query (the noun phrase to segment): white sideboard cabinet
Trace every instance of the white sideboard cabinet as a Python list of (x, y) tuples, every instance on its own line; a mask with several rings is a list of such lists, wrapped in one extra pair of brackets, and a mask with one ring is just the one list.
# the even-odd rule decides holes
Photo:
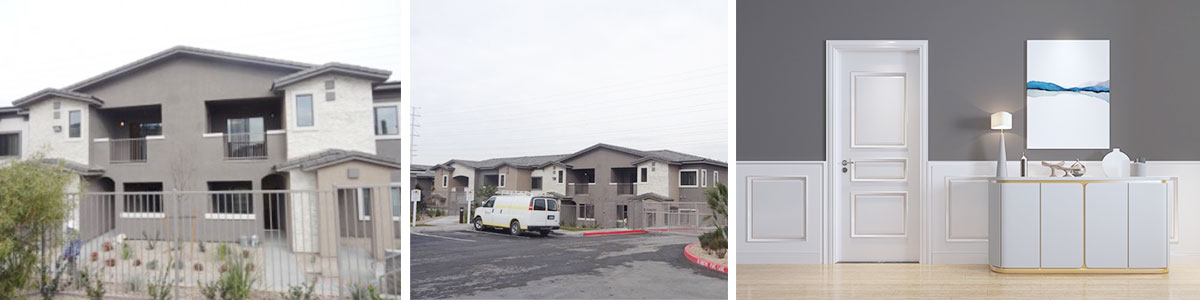
[(1167, 273), (1169, 264), (1168, 239), (1168, 199), (1166, 178), (1154, 177), (1116, 178), (1024, 177), (990, 178), (989, 197), (989, 262), (993, 271), (1003, 273)]

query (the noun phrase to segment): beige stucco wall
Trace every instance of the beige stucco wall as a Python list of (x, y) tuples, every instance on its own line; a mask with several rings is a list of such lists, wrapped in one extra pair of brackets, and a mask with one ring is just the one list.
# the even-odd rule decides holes
[(498, 174), (502, 174), (506, 175), (505, 186), (501, 189), (505, 190), (516, 191), (531, 191), (531, 169), (523, 169), (506, 166), (498, 169)]
[[(660, 195), (669, 197), (671, 193), (670, 166), (665, 163), (657, 161), (647, 161), (637, 165), (639, 180), (637, 183), (636, 194), (654, 193)], [(647, 168), (647, 182), (640, 182), (640, 173), (642, 168)]]
[(551, 165), (546, 167), (532, 170), (530, 176), (533, 177), (542, 177), (543, 187), (540, 191), (547, 192), (554, 192), (566, 195), (566, 181), (559, 183), (557, 179), (557, 171), (566, 169), (557, 165)]
[[(28, 144), (24, 147), (22, 156), (26, 157), (38, 152), (44, 152), (46, 158), (60, 158), (84, 164), (89, 164), (89, 124), (92, 111), (87, 103), (80, 101), (57, 97), (51, 97), (34, 103), (29, 108)], [(81, 136), (77, 138), (69, 138), (69, 113), (72, 109), (81, 111)], [(54, 110), (53, 104), (57, 101), (61, 103), (59, 119), (53, 119)], [(54, 132), (54, 126), (61, 126), (61, 132)]]
[[(394, 228), (390, 217), (392, 213), (390, 200), (386, 185), (390, 183), (392, 168), (356, 161), (350, 161), (322, 168), (316, 171), (318, 189), (333, 191), (332, 198), (328, 201), (320, 201), (317, 205), (319, 211), (318, 216), (319, 231), (322, 236), (337, 236), (341, 234), (339, 226), (362, 226), (369, 227), (376, 237), (375, 249), (372, 249), (377, 257), (382, 257), (384, 250), (398, 248), (398, 245), (393, 245)], [(369, 222), (360, 223), (356, 220), (339, 220), (341, 208), (338, 207), (336, 188), (376, 187), (371, 198), (372, 216), (386, 216), (382, 221), (375, 219)], [(338, 246), (335, 239), (324, 239), (318, 247), (322, 256), (331, 257), (336, 256)], [(348, 173), (350, 169), (358, 169), (358, 178), (349, 178)]]
[(290, 221), (287, 225), (291, 232), (291, 240), (294, 252), (313, 253), (318, 251), (318, 244), (319, 239), (315, 219), (317, 212), (316, 205), (321, 197), (332, 198), (328, 193), (302, 192), (306, 191), (315, 191), (317, 187), (317, 179), (316, 172), (295, 169), (288, 172), (289, 188), (295, 192), (291, 195), (292, 201), (287, 208)]
[[(336, 75), (324, 75), (311, 78), (285, 87), (285, 111), (284, 126), (287, 130), (287, 158), (292, 159), (332, 148), (376, 154), (376, 149), (373, 125), (374, 120), (372, 87), (369, 81), (351, 77)], [(296, 117), (296, 95), (311, 94), (313, 99), (314, 125), (310, 127), (298, 127)], [(325, 80), (335, 80), (335, 89), (325, 90)], [(335, 91), (335, 101), (326, 101), (326, 91)]]

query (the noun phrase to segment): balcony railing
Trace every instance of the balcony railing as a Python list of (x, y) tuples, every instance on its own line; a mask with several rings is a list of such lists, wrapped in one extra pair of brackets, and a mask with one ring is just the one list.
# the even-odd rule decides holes
[(632, 183), (616, 183), (617, 195), (636, 195), (636, 184)]
[(589, 184), (587, 183), (571, 183), (571, 189), (572, 187), (570, 194), (573, 195), (587, 195), (589, 191)]
[(265, 133), (240, 133), (228, 134), (224, 135), (225, 158), (230, 159), (254, 159), (267, 157), (267, 145)]
[(145, 162), (147, 159), (147, 142), (146, 138), (133, 138), (131, 139), (112, 139), (109, 141), (110, 147), (110, 162), (118, 163), (121, 162)]

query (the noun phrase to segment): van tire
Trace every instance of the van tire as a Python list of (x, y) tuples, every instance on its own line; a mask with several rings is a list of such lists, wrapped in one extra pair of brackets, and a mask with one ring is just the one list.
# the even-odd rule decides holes
[(518, 220), (513, 220), (510, 224), (510, 232), (512, 235), (517, 236), (521, 235), (524, 231), (520, 228), (520, 224)]
[(473, 226), (476, 231), (480, 231), (484, 230), (485, 226), (483, 224), (481, 217), (476, 217), (473, 221)]
[(543, 237), (549, 236), (548, 235), (552, 232), (549, 230), (542, 230), (541, 232), (540, 230), (540, 235)]

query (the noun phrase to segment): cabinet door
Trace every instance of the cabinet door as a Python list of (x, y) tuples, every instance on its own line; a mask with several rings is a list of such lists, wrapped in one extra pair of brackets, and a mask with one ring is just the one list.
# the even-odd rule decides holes
[(1166, 183), (1130, 183), (1129, 188), (1129, 268), (1163, 268), (1168, 266), (1168, 250), (1167, 187)]
[[(1041, 188), (1041, 268), (1079, 268), (1083, 266), (1084, 245), (1083, 236), (1083, 197), (1084, 197), (1082, 184), (1076, 183), (1042, 183)], [(1036, 220), (1036, 218), (1031, 218), (1027, 220)]]
[(1129, 255), (1129, 234), (1128, 230), (1129, 222), (1128, 216), (1129, 210), (1129, 183), (1091, 183), (1086, 185), (1085, 216), (1086, 266), (1090, 268), (1127, 268)]
[(1001, 228), (1000, 237), (1002, 241), (1000, 245), (1002, 255), (999, 267), (1012, 268), (1038, 268), (1039, 264), (1038, 249), (1038, 222), (1030, 222), (1038, 218), (1039, 184), (1035, 183), (1002, 183), (1001, 188), (1001, 211), (1000, 220)]

